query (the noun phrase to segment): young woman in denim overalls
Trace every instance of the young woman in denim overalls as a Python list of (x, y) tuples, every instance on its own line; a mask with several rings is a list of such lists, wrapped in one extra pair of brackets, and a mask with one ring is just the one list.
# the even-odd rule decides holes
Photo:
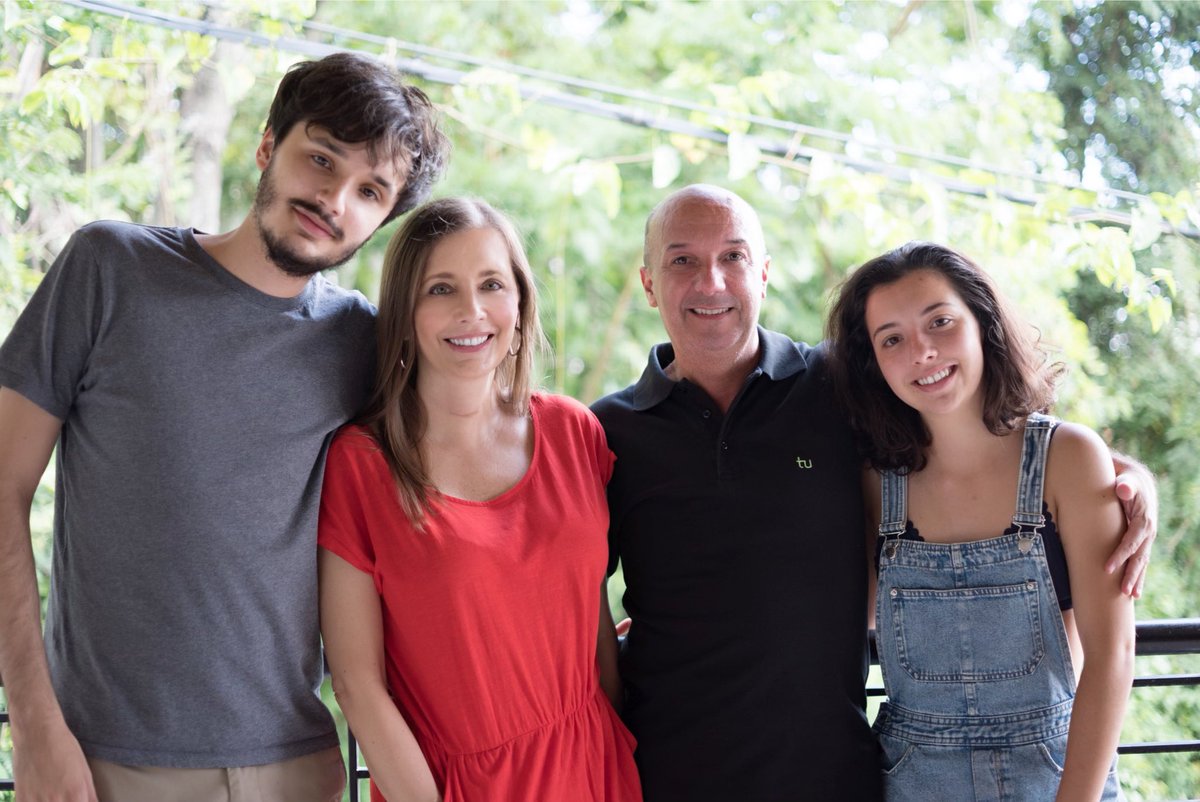
[(1120, 800), (1114, 757), (1132, 674), (1134, 634), (1132, 601), (1103, 567), (1123, 528), (1109, 451), (1094, 431), (1037, 414), (1051, 403), (1057, 367), (1045, 365), (1033, 343), (1006, 311), (986, 274), (959, 253), (929, 243), (912, 243), (864, 264), (844, 284), (830, 317), (834, 372), (870, 462), (866, 491), (878, 534), (876, 623), (880, 661), (888, 698), (875, 723), (882, 751), (888, 802), (956, 800)]

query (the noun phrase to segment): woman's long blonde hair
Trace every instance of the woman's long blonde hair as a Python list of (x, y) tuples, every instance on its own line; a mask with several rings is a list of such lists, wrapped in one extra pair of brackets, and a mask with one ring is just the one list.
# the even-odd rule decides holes
[(495, 374), (498, 396), (514, 415), (526, 415), (533, 390), (535, 359), (545, 344), (538, 317), (534, 280), (522, 244), (513, 222), (483, 200), (453, 197), (434, 200), (413, 211), (390, 241), (383, 266), (377, 324), (377, 361), (373, 390), (359, 422), (373, 433), (398, 487), (401, 506), (413, 525), (421, 530), (435, 490), (430, 483), (419, 445), (425, 433), (426, 415), (415, 385), (419, 366), (414, 321), (416, 303), (430, 254), (439, 242), (459, 231), (488, 228), (499, 232), (506, 244), (519, 293), (518, 330), (513, 341), (518, 353), (504, 357)]

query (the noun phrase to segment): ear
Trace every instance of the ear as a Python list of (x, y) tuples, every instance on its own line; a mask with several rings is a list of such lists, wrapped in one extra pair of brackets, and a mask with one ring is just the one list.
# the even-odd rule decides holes
[(762, 297), (765, 299), (767, 283), (768, 283), (768, 274), (771, 263), (771, 259), (770, 255), (766, 255), (763, 260), (761, 279), (762, 283)]
[(639, 271), (641, 280), (648, 303), (653, 308), (657, 308), (658, 305), (653, 290), (653, 282), (651, 272), (649, 269), (643, 266)]
[(274, 132), (268, 127), (264, 132), (262, 139), (255, 153), (257, 166), (261, 170), (265, 170), (273, 153), (275, 142)]

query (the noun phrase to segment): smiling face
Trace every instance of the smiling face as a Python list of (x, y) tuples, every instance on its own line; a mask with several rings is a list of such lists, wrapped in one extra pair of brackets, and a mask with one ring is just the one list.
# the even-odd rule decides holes
[(647, 230), (646, 263), (640, 273), (649, 304), (658, 309), (675, 351), (677, 367), (683, 377), (714, 364), (743, 367), (757, 358), (757, 322), (765, 291), (770, 260), (765, 251), (761, 228), (753, 211), (739, 198), (729, 193), (685, 190), (666, 202), (656, 213)]
[(334, 138), (323, 127), (295, 125), (279, 143), (269, 130), (264, 136), (256, 155), (262, 172), (252, 214), (270, 260), (286, 274), (302, 278), (348, 261), (386, 219), (403, 185), (404, 175), (393, 163), (371, 163), (366, 144), (348, 144)]
[(509, 354), (518, 322), (521, 293), (512, 268), (509, 248), (501, 233), (491, 227), (465, 229), (444, 237), (430, 252), (417, 293), (413, 322), (416, 340), (421, 380), (447, 376), (468, 377), (490, 376)]
[(876, 360), (886, 382), (899, 399), (924, 415), (946, 414), (965, 410), (978, 419), (982, 415), (984, 358), (978, 322), (963, 299), (943, 275), (932, 270), (924, 269), (912, 272), (893, 282), (874, 287), (867, 298), (865, 320)]

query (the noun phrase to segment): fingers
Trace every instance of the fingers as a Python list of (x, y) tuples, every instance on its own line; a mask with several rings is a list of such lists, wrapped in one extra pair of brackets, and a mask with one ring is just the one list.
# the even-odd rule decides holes
[(619, 637), (623, 637), (627, 635), (630, 629), (632, 623), (631, 618), (626, 617), (615, 624), (616, 633)]
[(1141, 597), (1151, 556), (1151, 542), (1147, 540), (1143, 544), (1126, 564), (1121, 586), (1124, 593), (1136, 599)]
[(1129, 478), (1124, 474), (1117, 478), (1115, 486), (1115, 492), (1118, 498), (1124, 502), (1130, 501), (1138, 495), (1136, 481)]
[(1105, 568), (1106, 573), (1112, 574), (1122, 567), (1131, 561), (1146, 544), (1146, 529), (1135, 525), (1131, 522), (1119, 544), (1106, 563)]

